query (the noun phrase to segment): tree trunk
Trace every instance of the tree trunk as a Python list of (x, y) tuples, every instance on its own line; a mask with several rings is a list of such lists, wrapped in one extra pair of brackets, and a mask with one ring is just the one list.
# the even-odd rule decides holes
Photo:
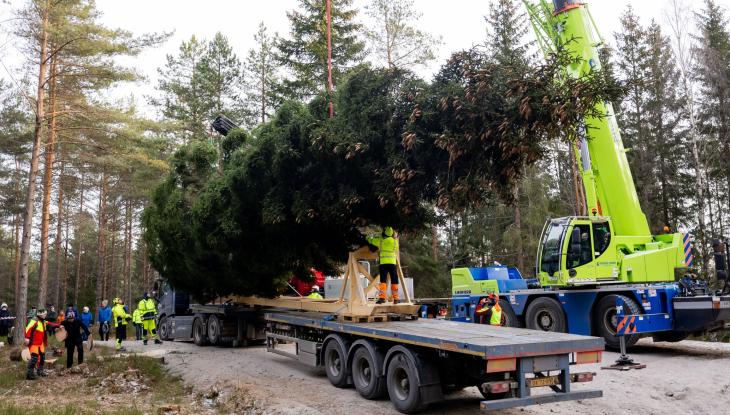
[(14, 218), (14, 257), (15, 267), (14, 280), (13, 303), (13, 307), (17, 309), (17, 304), (19, 296), (19, 286), (20, 264), (20, 215), (15, 213)]
[(44, 148), (45, 157), (44, 176), (44, 186), (42, 202), (41, 225), (41, 246), (39, 266), (39, 278), (38, 301), (39, 306), (46, 305), (48, 298), (48, 268), (49, 246), (50, 208), (51, 195), (53, 185), (52, 180), (53, 166), (55, 158), (56, 118), (55, 114), (56, 110), (56, 81), (52, 78), (56, 72), (57, 61), (55, 57), (51, 59), (49, 77), (49, 101), (48, 140)]
[[(35, 194), (36, 177), (37, 177), (44, 118), (44, 88), (46, 80), (48, 32), (50, 4), (45, 2), (42, 12), (41, 23), (38, 82), (36, 94), (34, 137), (28, 180), (24, 220), (23, 221), (23, 234), (20, 263), (20, 273), (18, 305), (16, 310), (17, 320), (17, 327), (24, 328), (26, 324), (26, 312), (28, 308), (28, 287), (30, 250)], [(23, 345), (24, 336), (15, 336), (17, 345)]]
[(132, 300), (131, 293), (131, 262), (132, 238), (132, 202), (128, 199), (125, 203), (125, 241), (124, 264), (124, 281), (125, 295), (127, 303), (131, 304)]
[(515, 201), (514, 209), (514, 224), (516, 235), (516, 247), (517, 257), (517, 266), (519, 270), (523, 271), (525, 270), (524, 263), (524, 252), (521, 228), (522, 230), (521, 215), (521, 210), (519, 198), (519, 186), (515, 186), (513, 190), (513, 197)]
[(106, 205), (105, 201), (107, 188), (107, 178), (105, 173), (102, 174), (99, 192), (98, 214), (97, 262), (96, 285), (96, 304), (100, 304), (102, 300), (104, 287), (105, 263), (105, 213)]
[[(112, 289), (116, 290), (118, 283), (118, 279), (115, 278), (116, 275), (115, 270), (116, 239), (118, 228), (118, 219), (116, 215), (116, 210), (114, 210), (114, 215), (112, 219), (110, 248), (109, 265), (106, 270), (104, 293), (103, 298), (110, 298)], [(122, 297), (122, 295), (117, 292), (117, 296)]]
[[(60, 293), (60, 298), (58, 303), (60, 307), (65, 304), (67, 300), (68, 286), (68, 256), (69, 234), (69, 229), (70, 223), (68, 211), (69, 211), (68, 201), (67, 200), (64, 215), (65, 229), (65, 233), (63, 255), (63, 266), (62, 283)], [(62, 169), (63, 172), (63, 166)]]
[[(55, 261), (54, 282), (54, 288), (52, 297), (53, 304), (60, 305), (59, 298), (62, 286), (65, 286), (65, 282), (62, 283), (61, 250), (61, 242), (63, 234), (64, 204), (63, 206), (64, 198), (63, 188), (65, 164), (64, 164), (63, 155), (61, 151), (60, 144), (58, 144), (58, 156), (61, 162), (58, 183), (56, 233), (54, 244)], [(65, 301), (64, 297), (61, 301)]]
[(78, 304), (78, 299), (81, 277), (82, 252), (83, 248), (80, 222), (83, 216), (84, 196), (84, 174), (82, 173), (80, 181), (80, 201), (77, 225), (75, 235), (77, 240), (76, 257), (76, 271), (74, 293), (74, 304)]

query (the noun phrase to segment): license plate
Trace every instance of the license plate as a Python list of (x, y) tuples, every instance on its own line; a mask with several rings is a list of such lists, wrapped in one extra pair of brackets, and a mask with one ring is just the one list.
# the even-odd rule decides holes
[(532, 388), (539, 387), (558, 385), (560, 383), (558, 376), (548, 376), (548, 377), (528, 379), (527, 381), (527, 385)]

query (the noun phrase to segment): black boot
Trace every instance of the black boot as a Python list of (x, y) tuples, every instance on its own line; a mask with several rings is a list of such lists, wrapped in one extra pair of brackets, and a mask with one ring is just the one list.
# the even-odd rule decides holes
[(383, 298), (379, 298), (376, 302), (376, 304), (384, 304), (386, 300)]
[(162, 344), (162, 341), (158, 339), (155, 339), (154, 342), (156, 344)]
[(45, 365), (45, 353), (40, 354), (40, 362), (39, 366), (37, 370), (37, 375), (41, 377), (46, 377), (47, 375), (44, 369)]
[(38, 361), (38, 355), (34, 354), (33, 354), (30, 359), (28, 363), (27, 370), (26, 379), (29, 380), (34, 380), (37, 378), (35, 372), (35, 367)]
[(143, 341), (143, 345), (147, 345), (148, 344), (148, 340), (146, 339), (144, 340)]

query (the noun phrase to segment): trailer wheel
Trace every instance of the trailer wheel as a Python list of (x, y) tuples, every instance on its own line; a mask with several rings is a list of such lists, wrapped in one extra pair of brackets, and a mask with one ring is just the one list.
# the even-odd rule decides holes
[[(618, 322), (616, 310), (616, 301), (620, 298), (623, 302), (627, 310), (624, 314), (631, 315), (642, 313), (637, 303), (629, 297), (622, 295), (612, 294), (604, 297), (599, 301), (595, 309), (594, 318), (594, 322), (598, 335), (604, 338), (606, 347), (610, 349), (618, 349), (620, 345), (619, 337), (615, 335)], [(638, 334), (626, 336), (626, 346), (631, 347), (642, 337)]]
[(159, 328), (159, 335), (161, 340), (165, 341), (169, 341), (171, 340), (170, 335), (170, 328), (169, 326), (170, 322), (169, 320), (166, 316), (161, 318), (158, 324)]
[(373, 347), (358, 346), (352, 358), (351, 369), (352, 378), (355, 388), (364, 398), (372, 400), (383, 397), (387, 391), (385, 379), (382, 375), (382, 371), (384, 356)]
[(206, 335), (206, 328), (205, 324), (202, 319), (199, 317), (194, 319), (192, 328), (194, 345), (195, 344), (198, 346), (205, 346), (209, 344), (208, 339)]
[(414, 413), (424, 409), (427, 405), (421, 399), (419, 388), (418, 368), (413, 363), (413, 359), (409, 359), (405, 352), (397, 352), (389, 359), (386, 376), (387, 388), (390, 399), (397, 410), (403, 413)]
[(221, 339), (221, 330), (222, 328), (220, 320), (215, 314), (211, 314), (208, 318), (207, 325), (207, 333), (209, 341), (212, 345), (216, 345), (220, 343)]
[(558, 301), (550, 297), (539, 297), (530, 303), (527, 309), (525, 320), (527, 328), (537, 330), (552, 332), (566, 332), (567, 326), (565, 315)]
[(338, 336), (332, 335), (329, 341), (327, 341), (323, 352), (324, 356), (324, 365), (326, 374), (333, 386), (340, 388), (348, 387), (347, 359), (346, 350), (343, 346), (343, 340)]

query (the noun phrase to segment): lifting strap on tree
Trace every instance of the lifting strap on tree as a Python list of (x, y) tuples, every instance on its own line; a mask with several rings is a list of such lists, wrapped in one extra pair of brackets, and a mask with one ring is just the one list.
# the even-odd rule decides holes
[(332, 98), (333, 89), (332, 74), (332, 57), (331, 34), (331, 0), (326, 0), (326, 12), (327, 34), (328, 66), (328, 83), (327, 87), (329, 100), (329, 117), (332, 118), (334, 114)]

